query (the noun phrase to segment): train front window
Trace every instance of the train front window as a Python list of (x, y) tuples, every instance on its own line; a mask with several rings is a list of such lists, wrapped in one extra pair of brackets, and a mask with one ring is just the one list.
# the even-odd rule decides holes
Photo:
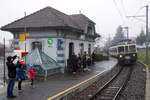
[(136, 46), (135, 45), (131, 45), (130, 47), (129, 45), (129, 51), (132, 52), (136, 52)]
[(125, 46), (125, 52), (128, 52), (128, 46)]
[(123, 47), (118, 47), (118, 53), (124, 53), (124, 47), (122, 46)]

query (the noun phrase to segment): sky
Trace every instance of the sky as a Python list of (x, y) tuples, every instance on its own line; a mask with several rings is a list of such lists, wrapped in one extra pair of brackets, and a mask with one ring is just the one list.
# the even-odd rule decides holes
[[(108, 39), (109, 35), (112, 39), (116, 32), (116, 28), (120, 25), (124, 27), (128, 26), (129, 28), (129, 37), (136, 37), (140, 32), (141, 28), (145, 29), (145, 22), (145, 17), (141, 17), (137, 19), (130, 17), (131, 18), (125, 16), (130, 16), (145, 15), (146, 11), (144, 6), (150, 4), (150, 0), (0, 0), (1, 1), (0, 6), (0, 13), (1, 11), (0, 18), (0, 27), (1, 27), (8, 24), (9, 23), (21, 18), (24, 17), (24, 12), (28, 13), (26, 14), (28, 15), (39, 10), (44, 8), (48, 6), (52, 7), (60, 11), (70, 15), (71, 14), (79, 14), (79, 12), (80, 12), (88, 17), (96, 23), (96, 32), (100, 34), (102, 36), (102, 40), (101, 41)], [(6, 39), (6, 43), (8, 43), (8, 40), (12, 39), (13, 35), (9, 33), (4, 31), (0, 31), (0, 42), (4, 43), (3, 42), (3, 38), (5, 37)]]

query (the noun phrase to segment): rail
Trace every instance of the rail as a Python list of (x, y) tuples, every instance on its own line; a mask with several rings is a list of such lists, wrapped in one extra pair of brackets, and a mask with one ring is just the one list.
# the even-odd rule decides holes
[[(129, 67), (125, 67), (125, 66), (121, 68), (119, 72), (112, 77), (105, 85), (101, 88), (100, 89), (90, 100), (94, 100), (105, 99), (117, 100), (116, 99), (119, 95), (126, 85), (128, 81), (130, 78), (132, 71), (133, 67), (131, 66)], [(128, 72), (123, 81), (119, 83), (121, 84), (118, 86), (116, 84), (117, 82), (115, 81), (118, 81), (119, 76), (121, 80), (122, 78), (120, 76), (120, 75), (124, 76), (120, 73), (126, 73), (122, 71), (127, 69), (128, 68)], [(107, 94), (108, 93), (110, 94)]]

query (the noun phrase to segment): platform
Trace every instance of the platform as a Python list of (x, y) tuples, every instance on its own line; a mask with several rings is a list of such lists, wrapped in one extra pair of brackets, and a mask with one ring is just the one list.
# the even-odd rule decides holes
[[(64, 93), (70, 89), (70, 90), (74, 88), (76, 86), (80, 86), (81, 84), (90, 80), (97, 75), (101, 75), (99, 74), (102, 73), (110, 69), (117, 64), (117, 60), (113, 58), (110, 58), (110, 60), (106, 61), (97, 62), (93, 67), (92, 65), (92, 70), (90, 71), (83, 72), (79, 72), (75, 74), (66, 73), (64, 74), (58, 74), (51, 76), (51, 78), (49, 80), (42, 82), (35, 83), (36, 88), (34, 89), (29, 88), (29, 83), (26, 84), (28, 85), (24, 85), (23, 88), (24, 91), (23, 94), (18, 94), (17, 91), (17, 87), (15, 87), (14, 94), (18, 97), (12, 100), (50, 100), (50, 98), (56, 97), (60, 94)], [(6, 87), (0, 89), (0, 100), (7, 100), (6, 95)], [(16, 83), (17, 85), (17, 82)]]

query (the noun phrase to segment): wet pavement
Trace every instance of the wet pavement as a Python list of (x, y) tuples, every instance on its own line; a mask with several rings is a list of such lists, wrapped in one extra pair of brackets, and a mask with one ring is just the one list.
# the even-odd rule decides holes
[[(83, 72), (79, 72), (75, 74), (68, 73), (62, 74), (57, 74), (50, 77), (49, 80), (42, 82), (35, 83), (36, 88), (35, 89), (31, 89), (29, 86), (29, 84), (24, 86), (23, 85), (23, 90), (24, 90), (23, 94), (18, 94), (17, 91), (17, 87), (15, 87), (14, 94), (17, 95), (17, 98), (12, 99), (15, 100), (45, 100), (52, 96), (53, 96), (73, 86), (93, 76), (116, 65), (117, 61), (116, 59), (110, 58), (110, 60), (106, 61), (97, 62), (93, 67), (92, 65), (92, 70), (90, 71)], [(0, 89), (0, 100), (7, 100), (6, 95), (6, 87)]]

